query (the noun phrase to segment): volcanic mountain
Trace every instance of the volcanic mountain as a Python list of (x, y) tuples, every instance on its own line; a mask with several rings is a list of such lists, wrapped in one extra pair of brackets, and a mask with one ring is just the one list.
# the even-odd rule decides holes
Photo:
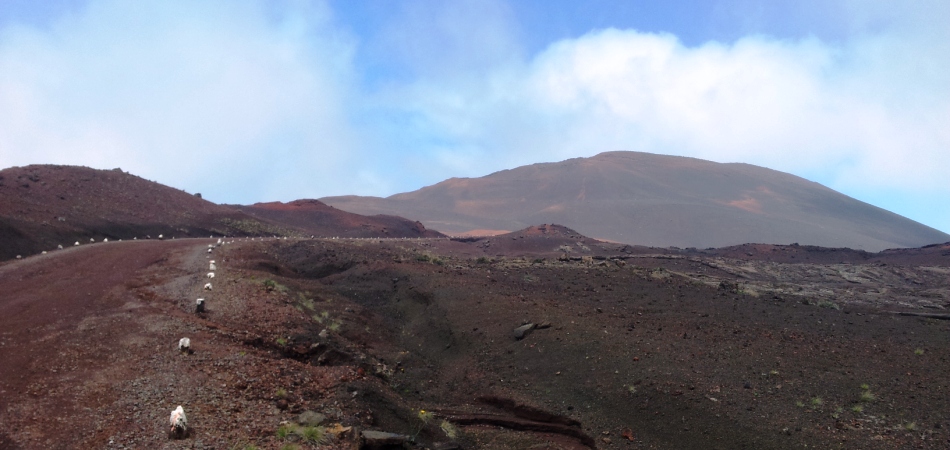
[(277, 235), (281, 236), (418, 237), (441, 236), (437, 232), (426, 230), (421, 224), (396, 217), (365, 217), (333, 208), (312, 199), (288, 204), (274, 203), (245, 206), (219, 205), (201, 198), (199, 194), (192, 194), (129, 174), (119, 169), (101, 170), (74, 166), (32, 165), (3, 169), (0, 175), (0, 260), (33, 254), (78, 242), (124, 239), (158, 237), (235, 236)]
[(845, 247), (870, 251), (899, 247), (916, 247), (950, 240), (950, 235), (793, 175), (749, 164), (712, 162), (699, 159), (634, 152), (618, 151), (553, 163), (542, 163), (505, 170), (478, 178), (454, 178), (414, 191), (383, 198), (355, 196), (325, 197), (320, 201), (358, 214), (388, 214), (415, 218), (427, 226), (449, 234), (504, 232), (542, 223), (559, 223), (595, 238), (646, 246), (719, 247), (750, 243), (787, 244), (796, 243), (828, 247)]

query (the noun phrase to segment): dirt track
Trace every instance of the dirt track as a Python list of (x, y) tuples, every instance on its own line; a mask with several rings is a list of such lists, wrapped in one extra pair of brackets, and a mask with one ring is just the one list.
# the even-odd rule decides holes
[[(4, 362), (0, 367), (0, 408), (5, 426), (0, 442), (14, 448), (12, 434), (29, 448), (70, 446), (101, 433), (94, 417), (96, 411), (108, 410), (117, 395), (114, 383), (126, 379), (136, 370), (142, 354), (170, 344), (155, 341), (158, 335), (150, 331), (161, 321), (161, 311), (130, 295), (130, 291), (145, 271), (202, 245), (192, 239), (172, 242), (146, 241), (103, 243), (72, 248), (7, 264), (0, 268), (0, 291), (4, 292), (0, 306), (0, 327), (3, 331), (0, 357)], [(90, 416), (88, 423), (91, 427), (80, 434), (68, 423), (84, 415)]]

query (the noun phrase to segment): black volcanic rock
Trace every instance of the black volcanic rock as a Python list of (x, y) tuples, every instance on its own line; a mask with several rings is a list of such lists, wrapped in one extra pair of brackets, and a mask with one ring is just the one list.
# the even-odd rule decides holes
[(901, 247), (916, 247), (950, 240), (950, 235), (852, 198), (821, 185), (793, 175), (748, 164), (723, 164), (698, 159), (633, 152), (606, 152), (590, 158), (577, 158), (555, 163), (541, 163), (498, 172), (479, 178), (454, 178), (414, 191), (385, 198), (350, 196), (322, 198), (324, 203), (359, 214), (389, 214), (416, 218), (429, 227), (451, 235), (477, 230), (512, 231), (540, 223), (559, 223), (593, 238), (647, 246), (719, 247), (749, 243), (792, 244), (843, 247), (872, 251)]

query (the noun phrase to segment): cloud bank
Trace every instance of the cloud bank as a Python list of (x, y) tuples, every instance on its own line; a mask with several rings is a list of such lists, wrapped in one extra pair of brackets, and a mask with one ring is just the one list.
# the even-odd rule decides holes
[(358, 32), (327, 4), (316, 2), (134, 2), (91, 0), (85, 7), (53, 19), (45, 26), (8, 24), (0, 28), (0, 166), (51, 163), (122, 169), (223, 202), (247, 202), (351, 193), (385, 195), (416, 188), (453, 176), (477, 176), (518, 165), (590, 155), (615, 149), (690, 156), (722, 162), (746, 162), (794, 173), (949, 231), (950, 211), (934, 211), (933, 201), (950, 196), (945, 174), (950, 167), (950, 85), (950, 7), (938, 2), (899, 7), (837, 3), (836, 12), (852, 19), (849, 37), (831, 42), (814, 37), (779, 38), (763, 34), (686, 46), (676, 35), (609, 27), (551, 43), (540, 51), (526, 55), (515, 11), (499, 1), (401, 2), (381, 14), (378, 30)]

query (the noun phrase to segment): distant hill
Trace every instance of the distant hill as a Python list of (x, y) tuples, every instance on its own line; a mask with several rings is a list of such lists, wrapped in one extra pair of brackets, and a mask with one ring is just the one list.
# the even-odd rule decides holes
[(377, 236), (404, 237), (437, 236), (436, 232), (426, 230), (421, 224), (395, 217), (365, 217), (332, 208), (314, 200), (281, 204), (262, 204), (246, 207), (214, 204), (195, 195), (132, 175), (118, 169), (100, 170), (77, 166), (31, 165), (0, 170), (0, 260), (29, 255), (79, 242), (138, 238), (183, 237), (280, 235), (285, 236), (330, 236), (373, 237)]
[(327, 205), (317, 200), (305, 199), (285, 203), (279, 202), (259, 203), (249, 206), (231, 205), (236, 209), (256, 218), (308, 231), (312, 234), (320, 236), (359, 237), (441, 237), (441, 233), (426, 229), (420, 222), (412, 222), (401, 217), (381, 215), (365, 216), (347, 212)]
[(461, 234), (475, 230), (519, 230), (537, 223), (560, 223), (593, 238), (645, 246), (722, 247), (746, 243), (797, 244), (879, 251), (887, 248), (916, 247), (950, 240), (950, 235), (793, 175), (748, 164), (723, 164), (692, 158), (619, 151), (554, 163), (541, 163), (498, 172), (479, 178), (454, 178), (414, 191), (384, 198), (353, 196), (327, 197), (319, 200), (341, 209), (360, 214), (388, 214), (414, 218), (431, 228), (450, 234)]

